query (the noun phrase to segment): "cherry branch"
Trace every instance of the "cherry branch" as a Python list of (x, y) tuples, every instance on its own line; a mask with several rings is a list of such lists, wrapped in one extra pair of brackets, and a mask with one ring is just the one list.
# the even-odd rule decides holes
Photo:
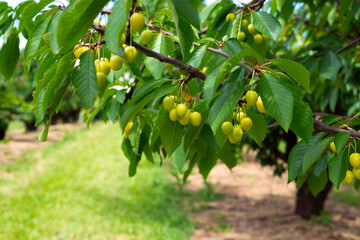
[(331, 134), (335, 134), (343, 132), (346, 133), (350, 134), (353, 137), (360, 138), (360, 131), (354, 131), (342, 129), (330, 126), (322, 122), (315, 118), (314, 119), (314, 125), (316, 128), (318, 130), (322, 132), (326, 132)]

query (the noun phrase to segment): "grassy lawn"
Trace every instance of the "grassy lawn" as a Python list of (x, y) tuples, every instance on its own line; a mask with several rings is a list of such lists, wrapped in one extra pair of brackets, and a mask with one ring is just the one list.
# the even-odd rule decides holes
[(63, 141), (52, 144), (42, 151), (36, 150), (29, 153), (14, 164), (8, 165), (0, 165), (0, 238), (9, 240), (16, 239), (188, 239), (194, 228), (181, 206), (181, 194), (177, 185), (168, 178), (168, 168), (150, 164), (146, 160), (142, 160), (136, 176), (132, 178), (127, 177), (128, 161), (121, 152), (121, 145), (122, 137), (117, 125), (108, 125), (98, 124), (88, 131), (84, 129), (68, 135)]

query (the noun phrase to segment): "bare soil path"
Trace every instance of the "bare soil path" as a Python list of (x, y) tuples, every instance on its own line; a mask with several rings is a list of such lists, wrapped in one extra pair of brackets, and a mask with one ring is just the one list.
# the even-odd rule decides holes
[[(206, 207), (201, 207), (201, 201), (192, 202), (191, 217), (195, 222), (197, 228), (192, 238), (198, 240), (284, 240), (292, 239), (301, 240), (310, 240), (314, 239), (321, 240), (333, 239), (360, 240), (360, 209), (347, 204), (338, 202), (330, 197), (326, 203), (325, 209), (331, 215), (325, 215), (316, 221), (306, 221), (294, 214), (295, 194), (296, 188), (294, 183), (287, 185), (287, 177), (285, 173), (281, 178), (273, 176), (273, 170), (269, 167), (261, 167), (259, 163), (249, 162), (237, 166), (230, 172), (224, 164), (220, 163), (213, 169), (208, 178), (209, 182), (214, 186), (215, 192), (224, 194), (224, 198), (206, 203)], [(185, 188), (195, 191), (204, 188), (202, 177), (198, 173), (189, 177), (189, 183)]]
[(71, 123), (67, 124), (63, 124), (51, 125), (49, 129), (48, 138), (45, 144), (38, 139), (41, 133), (42, 129), (38, 129), (37, 131), (31, 132), (26, 133), (24, 129), (17, 130), (6, 134), (6, 143), (0, 144), (0, 164), (8, 163), (7, 164), (14, 162), (12, 161), (19, 157), (24, 153), (29, 150), (36, 148), (41, 148), (53, 142), (61, 140), (67, 134), (65, 133), (73, 131), (76, 129), (83, 128), (86, 126), (83, 124), (78, 124)]

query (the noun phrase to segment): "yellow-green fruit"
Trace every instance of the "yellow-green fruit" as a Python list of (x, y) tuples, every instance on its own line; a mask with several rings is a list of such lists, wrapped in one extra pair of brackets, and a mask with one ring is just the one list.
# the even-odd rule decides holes
[(241, 32), (243, 31), (239, 32), (237, 38), (240, 42), (244, 41), (246, 36), (245, 32)]
[(330, 148), (332, 152), (336, 152), (336, 148), (334, 142), (331, 142), (330, 144)]
[(248, 24), (248, 20), (247, 19), (243, 19), (241, 24), (242, 28), (245, 28)]
[(106, 81), (106, 75), (102, 72), (98, 72), (96, 73), (97, 75), (97, 84), (99, 88), (103, 87), (105, 85)]
[(127, 46), (129, 47), (126, 47), (124, 51), (124, 55), (123, 56), (126, 62), (130, 63), (134, 62), (137, 56), (137, 52), (136, 48), (132, 46)]
[(352, 167), (357, 168), (359, 168), (360, 166), (360, 153), (352, 153), (350, 156), (349, 160)]
[(238, 142), (241, 141), (243, 134), (243, 132), (240, 126), (239, 125), (235, 125), (237, 126), (234, 126), (233, 130), (230, 135), (233, 135), (231, 136), (235, 139), (234, 140)]
[(144, 16), (140, 13), (135, 13), (131, 16), (130, 21), (130, 26), (131, 26), (133, 30), (138, 32), (142, 30), (144, 28), (145, 24), (145, 20)]
[(110, 60), (110, 64), (111, 68), (115, 71), (117, 71), (121, 69), (123, 65), (123, 60), (120, 56), (116, 55), (113, 55)]
[(233, 130), (233, 126), (231, 122), (224, 122), (221, 127), (222, 128), (222, 132), (226, 135), (230, 134)]
[(226, 20), (227, 21), (229, 21), (235, 18), (235, 15), (233, 13), (229, 13), (228, 15), (227, 13)]
[(355, 178), (360, 180), (360, 168), (353, 168), (353, 173), (355, 177)]
[(254, 24), (249, 24), (248, 26), (248, 30), (252, 35), (255, 34), (256, 30), (253, 25)]
[(173, 108), (175, 101), (173, 96), (166, 96), (163, 100), (163, 105), (166, 110), (170, 111), (172, 108), (173, 110)]
[(202, 72), (205, 74), (207, 74), (207, 67), (203, 67)]
[(191, 120), (191, 111), (188, 109), (187, 108), (186, 114), (182, 117), (178, 119), (178, 121), (181, 125), (185, 125), (184, 126), (189, 124)]
[(258, 45), (260, 45), (262, 43), (263, 39), (262, 35), (260, 34), (256, 34), (254, 37), (254, 42)]
[(263, 39), (267, 41), (268, 40), (270, 40), (270, 37), (266, 36), (268, 35), (262, 34)]
[(152, 42), (154, 35), (152, 31), (150, 30), (146, 30), (142, 32), (141, 37), (141, 41), (144, 45), (148, 45)]
[(77, 59), (78, 59), (83, 52), (82, 51), (82, 47), (79, 46), (81, 45), (76, 45), (74, 48), (74, 54)]
[(125, 133), (130, 134), (131, 131), (133, 127), (134, 123), (131, 121), (129, 122), (128, 122), (125, 128)]
[(253, 125), (252, 120), (248, 117), (246, 117), (242, 119), (241, 122), (241, 128), (245, 130), (246, 131), (250, 131)]
[(110, 63), (109, 62), (109, 60), (107, 58), (103, 57), (99, 60), (106, 62)]
[(237, 116), (237, 121), (240, 122), (241, 122), (241, 120), (245, 117), (245, 113), (243, 112), (239, 112), (238, 114), (237, 112), (236, 118)]
[(179, 118), (183, 117), (187, 113), (187, 109), (188, 110), (186, 105), (181, 103), (180, 105), (179, 103), (176, 107), (176, 113)]
[(258, 97), (258, 95), (256, 91), (251, 91), (253, 90), (249, 91), (248, 91), (245, 96), (246, 102), (247, 102), (247, 106), (251, 107), (255, 105), (257, 101)]
[(193, 126), (200, 126), (202, 119), (202, 117), (200, 113), (198, 112), (193, 112), (192, 114), (191, 112), (191, 117), (190, 121)]
[(120, 47), (124, 45), (126, 40), (126, 37), (124, 33), (122, 33), (120, 37), (118, 39), (119, 47)]
[(256, 104), (257, 108), (260, 113), (266, 113), (266, 109), (265, 111), (264, 107), (261, 97), (259, 96), (256, 102)]
[(176, 109), (174, 108), (172, 109), (171, 109), (169, 113), (169, 117), (171, 121), (177, 121), (179, 119), (176, 113)]
[(346, 175), (343, 181), (343, 182), (347, 184), (351, 184), (352, 183), (354, 179), (354, 175), (352, 171), (347, 170)]
[(108, 75), (110, 72), (111, 67), (109, 62), (107, 61), (100, 61), (100, 71), (98, 72), (102, 72), (106, 75)]
[(228, 136), (228, 140), (229, 138), (230, 143), (235, 144), (236, 142), (236, 141), (232, 135), (233, 134), (229, 134)]

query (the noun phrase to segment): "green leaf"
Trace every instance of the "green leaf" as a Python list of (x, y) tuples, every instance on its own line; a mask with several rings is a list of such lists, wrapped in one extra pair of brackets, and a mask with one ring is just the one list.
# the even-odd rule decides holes
[(253, 123), (253, 127), (251, 129), (248, 133), (251, 138), (257, 143), (259, 147), (262, 147), (262, 142), (265, 138), (267, 133), (267, 123), (263, 116), (251, 110), (246, 110), (246, 112), (247, 116), (251, 119)]
[(169, 117), (169, 112), (167, 111), (163, 108), (161, 108), (159, 113), (158, 116), (157, 125), (159, 129), (161, 139), (166, 151), (169, 157), (170, 156), (171, 156), (181, 143), (182, 141), (182, 128), (180, 124), (176, 121), (176, 122), (171, 121)]
[(319, 176), (315, 176), (313, 173), (309, 175), (308, 186), (309, 188), (314, 197), (316, 197), (320, 191), (321, 192), (324, 189), (328, 181), (327, 171), (325, 170), (323, 170)]
[(206, 180), (210, 172), (216, 164), (218, 159), (216, 153), (212, 148), (208, 147), (207, 148), (206, 155), (202, 157), (198, 160), (198, 165), (200, 174), (202, 175), (204, 180)]
[(46, 88), (42, 89), (38, 95), (37, 99), (36, 97), (36, 103), (34, 99), (34, 103), (36, 104), (35, 111), (35, 115), (36, 121), (35, 126), (36, 126), (41, 122), (43, 121), (44, 117), (44, 112), (42, 107), (43, 103), (43, 99), (45, 94)]
[(120, 107), (120, 105), (118, 101), (115, 100), (117, 99), (111, 98), (110, 101), (110, 103), (108, 108), (106, 112), (107, 117), (114, 123), (115, 123), (116, 118), (118, 115)]
[(48, 17), (43, 19), (39, 22), (35, 26), (29, 38), (24, 51), (24, 61), (28, 68), (29, 67), (34, 57), (36, 50), (40, 47), (40, 43), (43, 35), (46, 31), (47, 28), (50, 21), (50, 17)]
[(329, 170), (329, 178), (336, 188), (339, 189), (340, 182), (341, 183), (344, 179), (346, 174), (347, 168), (347, 151), (343, 151), (337, 154), (330, 160), (329, 165), (328, 172)]
[(303, 86), (306, 91), (310, 91), (310, 74), (308, 70), (305, 67), (298, 63), (293, 61), (282, 59), (276, 59), (269, 62), (272, 62), (270, 63), (278, 67), (286, 73), (297, 82), (302, 86)]
[(95, 97), (98, 93), (97, 78), (95, 69), (94, 60), (91, 55), (91, 51), (85, 51), (80, 57), (80, 68), (75, 71), (73, 75), (72, 82), (76, 90), (76, 92), (86, 108), (92, 107)]
[(213, 95), (216, 89), (215, 86), (216, 79), (219, 71), (222, 65), (218, 64), (219, 65), (216, 65), (214, 69), (209, 73), (207, 75), (204, 86), (204, 98), (207, 104), (209, 105), (213, 97)]
[(172, 80), (167, 79), (161, 79), (159, 80), (155, 80), (147, 83), (139, 87), (137, 86), (135, 89), (131, 99), (133, 100), (131, 101), (136, 101), (142, 98), (150, 92), (156, 89), (163, 84)]
[(209, 122), (213, 132), (216, 132), (218, 128), (227, 117), (237, 104), (244, 92), (244, 86), (243, 82), (244, 74), (244, 70), (239, 68), (231, 74), (229, 78), (225, 81), (219, 97), (216, 100), (210, 109), (209, 118)]
[(318, 160), (321, 155), (325, 149), (327, 145), (329, 138), (325, 138), (325, 139), (320, 140), (313, 145), (311, 145), (310, 149), (309, 147), (303, 159), (303, 172), (305, 172), (314, 164), (316, 160)]
[[(46, 109), (50, 106), (51, 102), (54, 98), (56, 96), (55, 91), (60, 85), (61, 87), (61, 82), (66, 74), (71, 72), (73, 68), (75, 62), (72, 60), (75, 58), (72, 52), (69, 52), (61, 58), (59, 60), (57, 64), (56, 65), (56, 73), (51, 79), (47, 85), (46, 87), (46, 91), (43, 100), (43, 111), (45, 112)], [(57, 99), (60, 101), (61, 97), (60, 99)], [(58, 104), (57, 102), (56, 105)]]
[(45, 56), (41, 62), (39, 62), (39, 65), (35, 74), (35, 79), (37, 84), (40, 84), (40, 81), (43, 77), (45, 73), (56, 61), (59, 56), (52, 53), (51, 49), (48, 49)]
[(92, 23), (95, 18), (103, 8), (110, 0), (76, 0), (74, 6), (70, 9), (65, 9), (58, 22), (56, 29), (56, 33), (57, 49), (52, 49), (57, 53), (64, 53), (73, 48), (76, 44), (84, 35), (88, 30)]
[[(158, 60), (158, 59), (151, 57), (145, 57), (145, 59), (144, 63), (147, 69), (155, 79), (160, 79), (164, 71), (165, 63)], [(149, 48), (154, 51), (163, 55), (167, 56), (166, 42), (166, 38), (164, 34), (165, 33), (161, 33), (157, 35), (156, 35), (150, 45)]]
[(281, 83), (274, 75), (265, 73), (261, 75), (260, 84), (260, 94), (266, 110), (280, 125), (283, 129), (287, 132), (290, 126), (293, 115), (293, 96), (285, 86), (281, 84)]
[(180, 174), (182, 172), (183, 166), (186, 160), (186, 157), (187, 155), (184, 150), (184, 141), (183, 141), (174, 152), (172, 156), (174, 160), (174, 163)]
[(199, 16), (196, 5), (194, 5), (194, 2), (190, 0), (168, 0), (171, 1), (172, 5), (172, 9), (174, 12), (173, 7), (176, 11), (176, 15), (177, 13), (178, 17), (184, 20), (195, 27), (199, 30), (200, 30), (200, 25)]
[(54, 0), (41, 0), (39, 3), (33, 2), (25, 7), (26, 8), (22, 11), (20, 21), (19, 27), (19, 31), (22, 32), (26, 26), (29, 26), (36, 14), (37, 14), (44, 8)]
[(201, 126), (194, 126), (190, 124), (185, 133), (184, 149), (186, 152), (190, 151), (190, 149), (195, 141), (198, 137), (204, 125), (207, 120), (209, 112), (208, 108), (206, 105), (205, 101), (201, 101), (201, 100), (196, 102), (196, 107), (195, 105), (194, 111), (196, 111), (200, 113), (202, 117), (202, 121), (200, 125)]
[(45, 127), (42, 132), (40, 136), (39, 135), (39, 140), (42, 142), (46, 142), (48, 136), (48, 132), (51, 121), (52, 120), (48, 119), (47, 120), (45, 124)]
[(0, 50), (0, 71), (3, 76), (7, 79), (11, 78), (15, 71), (19, 56), (19, 40), (18, 33), (16, 29), (17, 28), (12, 28), (9, 35), (7, 37)]
[(219, 151), (219, 157), (222, 162), (226, 164), (225, 165), (231, 170), (234, 166), (235, 167), (237, 163), (237, 159), (234, 154), (232, 149), (228, 143), (227, 145), (223, 145), (225, 146)]
[(312, 135), (313, 129), (313, 118), (312, 111), (309, 105), (309, 104), (297, 100), (294, 101), (294, 106), (293, 115), (291, 123), (290, 128), (295, 134), (306, 142), (308, 143)]
[(313, 170), (313, 174), (318, 177), (319, 177), (323, 170), (327, 169), (328, 165), (328, 155), (330, 154), (327, 153), (323, 154), (323, 155), (319, 161), (317, 161), (315, 165)]
[(253, 23), (255, 28), (266, 35), (270, 37), (275, 41), (277, 41), (282, 32), (282, 28), (280, 24), (276, 18), (269, 14), (265, 12), (261, 12), (259, 11), (253, 13)]
[(231, 32), (230, 38), (237, 38), (239, 32), (240, 26), (240, 21), (243, 15), (243, 13), (239, 13), (241, 14), (237, 14), (235, 20), (234, 20)]
[(320, 63), (319, 71), (320, 75), (321, 76), (326, 79), (330, 79), (334, 81), (336, 80), (337, 74), (342, 65), (341, 60), (334, 51), (328, 51), (323, 57)]
[(191, 54), (188, 63), (188, 65), (190, 65), (196, 68), (198, 68), (201, 63), (204, 56), (207, 51), (208, 46), (206, 45), (208, 44), (202, 44), (194, 49), (194, 50)]
[(170, 6), (172, 11), (176, 28), (178, 39), (179, 37), (180, 46), (182, 55), (184, 59), (187, 59), (188, 55), (189, 52), (193, 44), (193, 40), (194, 34), (190, 24), (182, 18), (182, 13), (173, 2), (174, 0), (168, 0)]
[(126, 124), (132, 119), (133, 119), (136, 114), (142, 111), (147, 104), (154, 98), (154, 92), (152, 92), (145, 96), (139, 101), (137, 102), (131, 101), (128, 106), (126, 110), (123, 114), (120, 121), (122, 128), (123, 129), (124, 129)]
[(340, 133), (336, 134), (336, 135), (334, 139), (334, 143), (336, 148), (336, 152), (339, 153), (342, 151), (346, 144), (350, 136), (350, 134), (349, 133), (345, 133), (344, 132)]
[(119, 53), (119, 49), (121, 46), (119, 45), (121, 36), (125, 33), (125, 30), (129, 15), (129, 11), (131, 7), (131, 0), (126, 0), (124, 1), (117, 1), (115, 5), (112, 9), (111, 11), (112, 13), (109, 17), (108, 23), (105, 32), (107, 47), (113, 52), (117, 54)]
[(321, 136), (321, 133), (318, 133), (311, 138), (308, 144), (307, 145), (305, 141), (301, 141), (296, 144), (290, 152), (288, 160), (288, 183), (292, 182), (296, 177), (302, 173), (303, 173), (303, 164), (304, 158), (306, 154), (309, 149), (310, 148), (318, 142)]
[(248, 59), (254, 60), (253, 57), (255, 57), (258, 64), (259, 65), (261, 65), (265, 63), (266, 62), (264, 57), (260, 54), (254, 49), (251, 46), (244, 42), (242, 42), (240, 43), (243, 49), (242, 51), (248, 55), (250, 55), (254, 56)]
[(90, 124), (95, 117), (103, 107), (107, 104), (108, 101), (106, 100), (107, 101), (102, 101), (91, 113), (88, 118), (86, 122), (87, 123), (87, 127), (89, 130)]

